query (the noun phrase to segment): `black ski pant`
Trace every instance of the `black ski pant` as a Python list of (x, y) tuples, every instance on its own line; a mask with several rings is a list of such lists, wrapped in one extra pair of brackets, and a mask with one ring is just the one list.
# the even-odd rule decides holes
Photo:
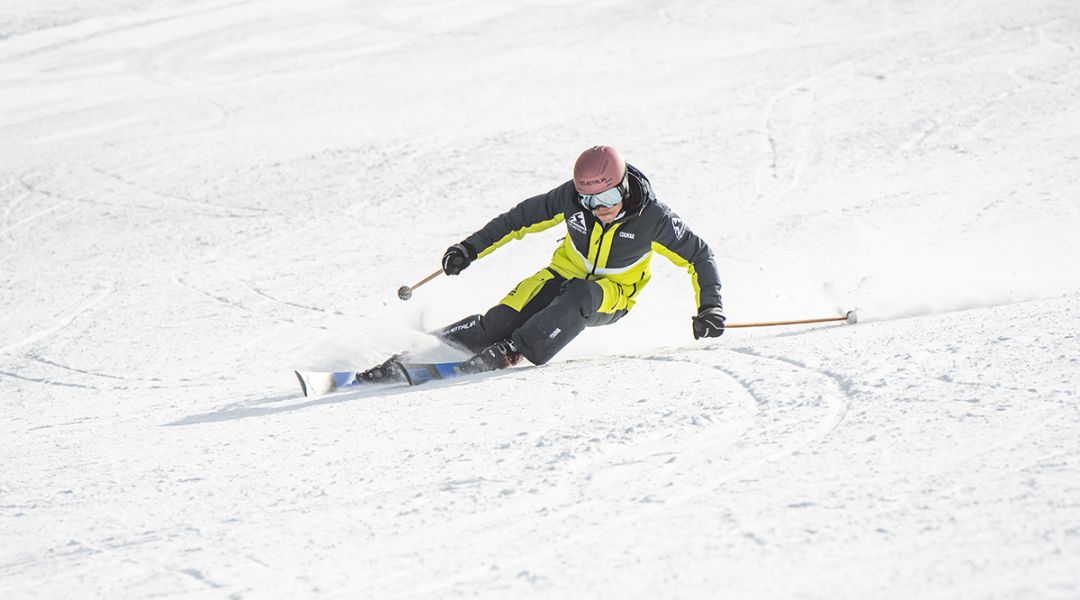
[(448, 344), (475, 354), (487, 346), (509, 338), (526, 359), (537, 365), (545, 364), (587, 327), (607, 325), (616, 322), (626, 314), (625, 310), (608, 313), (597, 312), (603, 300), (603, 290), (596, 282), (583, 279), (564, 279), (556, 275), (542, 286), (520, 311), (501, 303), (491, 308), (483, 315), (472, 315), (435, 332), (438, 337)]

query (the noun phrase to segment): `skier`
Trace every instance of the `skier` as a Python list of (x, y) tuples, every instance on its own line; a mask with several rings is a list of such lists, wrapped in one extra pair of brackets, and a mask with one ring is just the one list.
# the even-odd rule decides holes
[[(516, 364), (522, 356), (537, 366), (546, 363), (587, 327), (610, 325), (625, 316), (650, 278), (650, 263), (654, 251), (689, 271), (699, 312), (691, 318), (694, 339), (722, 336), (725, 324), (718, 271), (712, 251), (678, 216), (656, 199), (648, 179), (610, 146), (595, 146), (581, 153), (574, 166), (572, 179), (543, 194), (528, 198), (460, 242), (449, 247), (441, 258), (444, 274), (457, 276), (477, 259), (485, 257), (509, 241), (565, 222), (567, 231), (549, 265), (521, 281), (507, 296), (484, 314), (471, 315), (433, 333), (446, 343), (475, 355), (464, 363), (465, 372), (480, 372), (500, 369)], [(358, 374), (357, 380), (375, 381), (397, 376), (396, 356), (375, 368)]]

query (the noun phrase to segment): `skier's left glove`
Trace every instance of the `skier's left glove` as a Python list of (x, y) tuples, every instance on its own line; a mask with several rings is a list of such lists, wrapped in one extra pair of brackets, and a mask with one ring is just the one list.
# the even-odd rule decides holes
[(693, 332), (695, 340), (705, 337), (718, 337), (723, 335), (725, 327), (725, 317), (722, 307), (716, 306), (704, 306), (699, 309), (699, 313), (692, 319)]
[(477, 253), (468, 242), (463, 241), (448, 248), (445, 252), (442, 258), (442, 265), (444, 273), (448, 275), (457, 275), (467, 268), (472, 261), (476, 259)]

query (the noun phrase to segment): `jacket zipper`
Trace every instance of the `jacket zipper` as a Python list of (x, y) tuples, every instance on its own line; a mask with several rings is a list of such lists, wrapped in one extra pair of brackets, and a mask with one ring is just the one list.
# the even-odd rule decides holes
[(600, 254), (601, 249), (603, 245), (603, 239), (609, 227), (614, 225), (615, 221), (606, 225), (601, 223), (602, 228), (600, 237), (598, 240), (598, 247), (596, 256), (596, 260), (593, 264), (593, 268), (589, 275), (590, 278), (595, 277), (595, 272), (597, 268), (599, 262)]

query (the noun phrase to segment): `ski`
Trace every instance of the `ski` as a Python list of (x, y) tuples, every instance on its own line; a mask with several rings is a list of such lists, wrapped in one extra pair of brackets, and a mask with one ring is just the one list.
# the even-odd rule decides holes
[(445, 379), (455, 377), (464, 373), (462, 369), (465, 362), (420, 363), (406, 363), (395, 361), (387, 362), (400, 369), (400, 377), (390, 377), (377, 381), (364, 380), (358, 377), (360, 371), (339, 371), (333, 372), (311, 371), (294, 371), (304, 397), (315, 397), (325, 395), (339, 390), (355, 388), (359, 386), (366, 387), (391, 385), (396, 384), (419, 385), (428, 381)]
[(315, 397), (324, 395), (339, 389), (342, 389), (362, 384), (357, 379), (357, 371), (337, 372), (301, 371), (297, 369), (294, 373), (298, 380), (304, 397)]

